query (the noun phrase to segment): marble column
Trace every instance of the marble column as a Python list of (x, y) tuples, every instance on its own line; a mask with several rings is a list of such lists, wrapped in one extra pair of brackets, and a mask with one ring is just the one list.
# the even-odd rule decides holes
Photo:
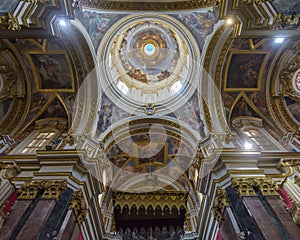
[[(72, 195), (73, 191), (71, 189), (67, 189), (61, 193), (61, 195), (58, 201), (55, 205), (44, 226), (42, 230), (37, 239), (40, 240), (46, 239), (49, 236), (54, 238), (56, 236), (60, 229), (65, 219), (67, 213), (69, 209), (70, 204), (72, 200)], [(64, 238), (67, 239), (69, 238)]]
[(77, 236), (78, 236), (80, 230), (74, 214), (72, 209), (70, 209), (67, 213), (63, 223), (59, 231), (57, 236), (57, 240), (63, 240), (68, 239), (73, 240), (73, 239), (77, 240)]
[(232, 187), (227, 187), (226, 190), (228, 200), (230, 204), (230, 206), (236, 218), (238, 224), (241, 230), (241, 235), (247, 237), (244, 239), (251, 240), (264, 240), (264, 238), (250, 214), (238, 192)]
[(265, 198), (266, 200), (272, 208), (277, 217), (287, 232), (291, 239), (298, 239), (300, 235), (300, 229), (298, 225), (294, 222), (292, 217), (290, 213), (285, 209), (283, 205), (283, 201), (277, 196), (266, 196)]
[(8, 240), (10, 239), (18, 224), (25, 216), (25, 214), (28, 210), (32, 202), (31, 200), (21, 200), (23, 201), (18, 201), (11, 207), (10, 214), (5, 220), (3, 225), (0, 229), (0, 239), (3, 240)]
[(17, 237), (16, 240), (33, 239), (37, 239), (44, 226), (44, 225), (56, 203), (56, 201), (54, 200), (40, 200), (30, 216), (24, 225)]
[(239, 236), (240, 232), (237, 225), (236, 220), (235, 220), (231, 210), (230, 207), (227, 207), (224, 212), (223, 219), (220, 225), (220, 230), (222, 238), (219, 240), (240, 240)]
[(271, 219), (271, 217), (267, 211), (262, 204), (260, 200), (257, 196), (244, 196), (243, 199), (248, 208), (251, 213), (256, 224), (260, 230), (262, 234), (265, 239), (279, 240), (283, 239), (280, 233), (274, 223), (274, 218)]

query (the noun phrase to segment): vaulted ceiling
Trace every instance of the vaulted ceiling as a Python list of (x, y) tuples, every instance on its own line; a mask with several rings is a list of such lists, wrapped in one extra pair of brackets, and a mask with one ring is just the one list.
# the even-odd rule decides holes
[[(210, 85), (203, 71), (207, 73), (222, 99), (220, 114), (224, 113), (229, 129), (237, 116), (259, 118), (266, 129), (278, 139), (298, 131), (300, 119), (299, 104), (300, 95), (299, 76), (300, 63), (299, 56), (299, 13), (296, 1), (291, 1), (287, 4), (282, 1), (237, 1), (176, 1), (173, 5), (169, 2), (150, 1), (145, 4), (141, 2), (113, 1), (63, 1), (64, 3), (56, 1), (1, 1), (0, 68), (1, 79), (0, 114), (0, 130), (2, 135), (9, 134), (18, 141), (24, 139), (41, 120), (57, 119), (63, 132), (69, 132), (74, 120), (83, 116), (74, 116), (78, 108), (79, 89), (94, 75), (101, 89), (95, 93), (99, 100), (94, 100), (94, 104), (100, 106), (90, 106), (94, 110), (95, 134), (101, 139), (108, 139), (109, 127), (121, 119), (156, 113), (175, 121), (183, 122), (195, 135), (198, 140), (214, 129), (213, 114), (205, 109), (211, 106), (207, 99)], [(146, 9), (146, 14), (138, 15), (142, 7)], [(106, 8), (117, 10), (117, 12), (105, 12)], [(131, 15), (120, 10), (133, 10)], [(152, 55), (158, 59), (151, 63)], [(176, 97), (179, 93), (186, 99)], [(152, 13), (155, 7), (159, 14)], [(277, 41), (279, 37), (283, 38), (281, 43)], [(106, 69), (107, 64), (115, 65)], [(163, 51), (173, 49), (171, 53)], [(122, 31), (123, 40), (119, 37)], [(119, 79), (111, 82), (112, 78)]]

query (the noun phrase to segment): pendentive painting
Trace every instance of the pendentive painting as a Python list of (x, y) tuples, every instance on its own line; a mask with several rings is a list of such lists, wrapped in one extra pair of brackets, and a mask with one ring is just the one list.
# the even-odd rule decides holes
[(33, 69), (34, 69), (34, 75), (36, 80), (36, 84), (37, 91), (45, 92), (51, 91), (70, 92), (74, 92), (74, 82), (73, 73), (70, 61), (68, 56), (66, 52), (62, 51), (53, 51), (49, 52), (30, 52), (26, 54), (29, 59)]
[(261, 86), (263, 71), (266, 65), (267, 61), (269, 57), (269, 53), (260, 51), (255, 52), (243, 51), (239, 51), (235, 52), (231, 52), (229, 56), (228, 61), (225, 72), (225, 79), (224, 90), (229, 92), (236, 91), (261, 91)]

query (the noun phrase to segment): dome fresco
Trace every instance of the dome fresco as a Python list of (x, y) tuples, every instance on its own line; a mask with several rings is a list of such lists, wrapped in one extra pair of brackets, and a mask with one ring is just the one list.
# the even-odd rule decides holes
[(186, 92), (190, 97), (195, 88), (194, 84), (198, 73), (197, 60), (200, 55), (196, 42), (191, 35), (187, 34), (188, 30), (177, 20), (169, 16), (162, 15), (153, 17), (146, 16), (141, 19), (137, 14), (135, 17), (128, 18), (124, 18), (111, 27), (111, 35), (104, 38), (100, 44), (98, 55), (99, 56), (105, 72), (104, 76), (105, 84), (103, 90), (113, 102), (113, 95), (121, 94), (124, 101), (124, 107), (127, 107), (126, 101), (139, 105), (148, 104), (158, 104), (162, 105), (174, 100), (179, 93)]
[(146, 239), (158, 240), (171, 239), (210, 240), (233, 239), (298, 239), (300, 234), (300, 170), (300, 37), (300, 14), (295, 13), (299, 0), (229, 1), (214, 0), (136, 1), (129, 0), (23, 1), (0, 0), (0, 123), (0, 197), (0, 239), (83, 239), (87, 240)]

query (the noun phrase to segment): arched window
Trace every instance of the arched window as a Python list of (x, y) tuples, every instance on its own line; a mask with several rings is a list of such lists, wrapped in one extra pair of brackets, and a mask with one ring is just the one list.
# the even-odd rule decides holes
[(234, 119), (232, 123), (238, 133), (240, 137), (240, 141), (241, 145), (247, 144), (248, 143), (250, 147), (251, 145), (255, 148), (258, 148), (264, 151), (281, 151), (285, 149), (263, 128), (262, 119), (250, 117), (252, 118), (249, 118), (241, 117), (239, 118)]
[(269, 136), (266, 136), (266, 132), (263, 131), (263, 129), (256, 128), (256, 129), (252, 127), (250, 129), (249, 127), (247, 128), (242, 129), (244, 133), (249, 139), (250, 141), (254, 142), (254, 144), (262, 150), (275, 150), (277, 149), (274, 143), (274, 139), (272, 142), (271, 138), (273, 137)]
[(14, 149), (10, 152), (10, 155), (19, 154), (33, 154), (38, 150), (46, 150), (46, 146), (51, 145), (53, 142), (55, 138), (59, 137), (62, 133), (66, 126), (66, 121), (62, 120), (48, 120), (44, 119), (36, 122), (36, 130), (35, 130), (26, 138)]
[(21, 153), (24, 154), (29, 154), (37, 152), (35, 151), (41, 149), (50, 143), (53, 139), (55, 135), (55, 132), (50, 130), (49, 132), (37, 132), (37, 136), (35, 136), (32, 140), (28, 145), (28, 146), (23, 149)]

